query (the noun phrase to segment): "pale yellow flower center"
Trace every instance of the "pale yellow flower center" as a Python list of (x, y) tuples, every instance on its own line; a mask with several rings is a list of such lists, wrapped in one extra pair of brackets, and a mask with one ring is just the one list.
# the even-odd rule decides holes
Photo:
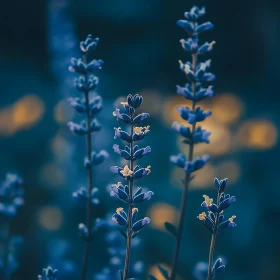
[(203, 196), (205, 200), (205, 202), (208, 207), (212, 205), (213, 201), (214, 200), (210, 198), (206, 195), (203, 195)]
[(116, 211), (119, 215), (122, 210), (123, 212), (123, 208), (117, 208)]
[(123, 183), (119, 182), (113, 186), (117, 187), (115, 188), (119, 188), (120, 184), (121, 186), (122, 184)]
[(142, 133), (142, 129), (144, 128), (141, 127), (135, 127), (134, 129), (134, 133), (138, 135), (140, 135)]
[(138, 208), (133, 208), (132, 210), (133, 214), (134, 212), (138, 212)]
[(128, 103), (126, 102), (121, 102), (119, 103), (125, 107), (126, 106), (128, 106)]
[(199, 214), (199, 216), (197, 216), (198, 219), (202, 221), (205, 220), (206, 216), (206, 213), (205, 212), (201, 212), (203, 213)]
[(122, 171), (121, 169), (120, 173), (122, 173), (122, 175), (126, 177), (132, 175), (133, 173), (133, 171), (129, 169), (128, 165), (126, 165)]
[(150, 168), (152, 167), (150, 165), (146, 167), (145, 170), (148, 171), (148, 174), (152, 173), (151, 172)]
[(180, 59), (179, 62), (180, 68), (182, 68), (187, 75), (190, 71), (191, 73), (191, 69), (189, 65), (187, 64), (183, 64), (183, 63)]
[(234, 214), (230, 219), (229, 217), (229, 220), (232, 224), (233, 222), (233, 221), (236, 217)]

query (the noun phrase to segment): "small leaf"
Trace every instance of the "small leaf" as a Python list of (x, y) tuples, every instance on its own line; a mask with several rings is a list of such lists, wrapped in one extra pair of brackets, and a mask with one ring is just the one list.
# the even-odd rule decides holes
[(123, 230), (119, 228), (118, 229), (119, 231), (124, 238), (127, 239), (127, 233)]
[(166, 230), (170, 233), (176, 237), (177, 235), (177, 230), (176, 226), (168, 222), (165, 222), (164, 225)]
[(170, 279), (168, 275), (168, 273), (166, 269), (159, 265), (158, 264), (158, 268), (163, 277), (167, 280), (169, 280)]
[(157, 278), (152, 275), (149, 275), (148, 278), (150, 280), (157, 280)]
[(123, 273), (120, 269), (119, 271), (120, 275), (120, 280), (123, 280)]

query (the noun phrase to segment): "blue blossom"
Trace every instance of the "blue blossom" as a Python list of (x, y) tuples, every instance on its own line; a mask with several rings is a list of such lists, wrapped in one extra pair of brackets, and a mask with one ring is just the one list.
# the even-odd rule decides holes
[(83, 121), (80, 125), (75, 123), (71, 121), (72, 122), (68, 122), (68, 126), (71, 132), (75, 133), (76, 135), (83, 136), (87, 134), (87, 130), (84, 124), (84, 123)]
[(95, 89), (98, 84), (99, 80), (98, 77), (94, 76), (89, 76), (86, 80), (84, 76), (80, 76), (80, 77), (74, 80), (74, 85), (77, 90), (81, 92), (90, 91)]
[(40, 275), (38, 276), (38, 280), (57, 280), (58, 270), (54, 269), (50, 268), (52, 267), (48, 267), (45, 269), (43, 269), (42, 276)]
[(85, 53), (89, 52), (90, 51), (95, 50), (98, 44), (99, 40), (99, 38), (92, 38), (92, 34), (88, 35), (85, 41), (81, 41), (80, 44), (80, 49)]
[[(73, 192), (72, 196), (75, 200), (83, 205), (85, 205), (87, 200), (88, 200), (88, 190), (86, 188), (82, 187), (81, 188), (74, 192)], [(90, 196), (91, 201), (93, 205), (97, 205), (99, 204), (99, 200), (97, 196), (98, 190), (97, 188), (92, 188)]]
[(209, 155), (205, 155), (201, 157), (197, 157), (192, 161), (187, 161), (185, 166), (184, 169), (187, 174), (190, 174), (204, 167), (205, 164), (210, 160), (210, 156)]
[(151, 191), (143, 192), (141, 187), (138, 187), (135, 194), (134, 194), (133, 198), (133, 202), (136, 203), (142, 203), (144, 201), (152, 199), (150, 198), (155, 194)]
[(218, 191), (220, 192), (224, 192), (224, 191), (227, 186), (228, 180), (227, 178), (220, 180), (217, 178), (214, 179), (214, 184)]
[(218, 258), (214, 264), (212, 270), (212, 279), (214, 279), (218, 276), (216, 275), (224, 271), (225, 267), (225, 265), (223, 265), (223, 263), (222, 258)]
[(139, 159), (141, 158), (148, 153), (151, 152), (151, 148), (152, 147), (148, 146), (145, 148), (139, 148), (138, 144), (133, 147), (133, 155), (131, 155), (131, 151), (130, 147), (126, 145), (124, 150), (120, 149), (119, 146), (120, 145), (114, 144), (113, 146), (113, 150), (117, 153), (121, 155), (124, 159), (129, 160), (136, 161), (134, 160)]
[(195, 111), (192, 110), (188, 107), (177, 106), (177, 110), (182, 118), (187, 121), (188, 121), (189, 124), (193, 124), (197, 122), (200, 122), (204, 120), (208, 117), (212, 115), (212, 112), (210, 111), (205, 111), (203, 110), (199, 107), (197, 107)]
[(75, 112), (81, 113), (85, 113), (86, 111), (86, 109), (84, 101), (79, 98), (69, 98), (68, 100), (71, 107), (75, 109), (77, 111)]
[(15, 174), (9, 173), (6, 175), (6, 179), (0, 186), (0, 214), (5, 216), (9, 218), (12, 218), (16, 216), (18, 211), (18, 208), (24, 204), (24, 191), (22, 187), (22, 179), (18, 176)]
[[(139, 232), (143, 227), (151, 222), (151, 219), (147, 217), (146, 217), (143, 219), (137, 221), (138, 210), (137, 208), (133, 208), (132, 211), (132, 226), (131, 228), (133, 232)], [(127, 226), (128, 218), (128, 217), (123, 208), (117, 208), (116, 212), (113, 216), (112, 219), (118, 224), (122, 226)]]
[(134, 108), (138, 108), (142, 103), (143, 101), (143, 97), (137, 94), (133, 96), (134, 95), (129, 94), (127, 97), (127, 101), (128, 105)]
[(123, 183), (119, 182), (116, 184), (111, 185), (111, 190), (112, 188), (111, 195), (112, 196), (116, 195), (119, 199), (125, 201), (125, 202), (129, 202), (130, 201), (129, 196), (129, 190), (127, 185), (123, 185), (121, 184)]
[(213, 88), (213, 86), (209, 86), (206, 88), (200, 87), (202, 86), (197, 86), (198, 89), (195, 96), (193, 93), (190, 84), (186, 84), (185, 87), (183, 87), (177, 86), (177, 92), (179, 95), (183, 95), (187, 100), (190, 100), (196, 102), (202, 101), (202, 100), (213, 97), (214, 93)]
[(93, 72), (101, 69), (104, 62), (101, 60), (93, 60), (89, 63), (87, 64), (83, 62), (81, 58), (77, 59), (76, 58), (72, 58), (71, 61), (69, 68), (70, 73), (71, 72), (75, 72), (80, 74), (84, 74)]
[(212, 236), (209, 256), (208, 275), (207, 279), (215, 279), (218, 273), (224, 270), (225, 267), (222, 262), (221, 258), (217, 259), (214, 265), (212, 266), (214, 247), (217, 233), (222, 231), (227, 228), (233, 228), (237, 226), (233, 220), (237, 217), (234, 215), (226, 220), (225, 221), (224, 212), (229, 206), (236, 201), (236, 197), (223, 193), (229, 179), (218, 180), (216, 177), (214, 180), (214, 184), (218, 192), (217, 197), (217, 204), (213, 203), (213, 199), (203, 194), (204, 200), (201, 205), (201, 206), (207, 209), (208, 213), (203, 212), (198, 215), (198, 219), (202, 221), (207, 229), (211, 230)]
[(104, 150), (99, 151), (98, 153), (94, 151), (91, 154), (91, 163), (95, 165), (97, 165), (103, 163), (109, 156), (108, 152)]
[(186, 161), (186, 156), (184, 154), (180, 153), (179, 154), (175, 156), (171, 156), (170, 159), (170, 161), (176, 165), (181, 168), (184, 168), (187, 160)]
[(193, 6), (189, 12), (185, 12), (184, 15), (186, 19), (190, 20), (195, 21), (199, 18), (206, 14), (206, 11), (204, 7), (200, 8), (196, 6)]
[(151, 170), (150, 171), (151, 166), (147, 166), (146, 168), (141, 168), (138, 166), (136, 166), (133, 170), (133, 171), (129, 169), (128, 165), (127, 164), (124, 168), (116, 166), (111, 167), (111, 171), (116, 174), (118, 174), (124, 178), (124, 179), (129, 180), (139, 179), (150, 174)]

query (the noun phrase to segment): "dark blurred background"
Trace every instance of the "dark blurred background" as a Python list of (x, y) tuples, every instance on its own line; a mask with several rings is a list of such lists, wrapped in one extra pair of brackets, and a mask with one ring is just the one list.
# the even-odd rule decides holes
[[(83, 164), (85, 149), (83, 140), (70, 134), (66, 126), (67, 122), (75, 118), (67, 103), (67, 98), (77, 94), (72, 87), (74, 75), (67, 71), (69, 59), (79, 55), (78, 44), (89, 32), (101, 40), (94, 57), (105, 60), (97, 92), (104, 98), (104, 107), (100, 120), (104, 128), (94, 139), (94, 147), (106, 149), (110, 152), (110, 159), (95, 172), (95, 184), (100, 190), (101, 204), (98, 209), (98, 215), (104, 218), (121, 204), (109, 197), (107, 186), (118, 181), (108, 168), (119, 163), (119, 158), (112, 153), (113, 137), (113, 127), (119, 125), (112, 116), (113, 106), (129, 93), (138, 93), (144, 96), (143, 110), (150, 113), (151, 131), (144, 143), (152, 146), (153, 152), (140, 163), (152, 165), (152, 173), (140, 183), (155, 192), (153, 199), (141, 205), (141, 214), (150, 216), (153, 223), (140, 234), (141, 244), (133, 251), (136, 260), (144, 263), (141, 279), (147, 279), (147, 270), (162, 280), (156, 269), (157, 262), (169, 268), (174, 248), (174, 240), (163, 228), (164, 221), (176, 223), (182, 189), (180, 181), (183, 175), (169, 163), (169, 155), (186, 149), (171, 130), (171, 123), (179, 119), (176, 109), (176, 105), (185, 104), (183, 98), (176, 95), (175, 84), (184, 84), (185, 79), (178, 67), (177, 61), (190, 59), (180, 46), (179, 40), (187, 36), (175, 24), (193, 4), (206, 5), (208, 14), (205, 19), (215, 23), (215, 29), (202, 37), (202, 40), (215, 40), (217, 44), (211, 54), (212, 70), (217, 76), (215, 87), (216, 96), (211, 101), (203, 103), (202, 107), (213, 110), (213, 115), (203, 126), (212, 131), (211, 144), (198, 146), (196, 150), (197, 154), (208, 153), (212, 156), (211, 163), (198, 173), (190, 191), (179, 268), (180, 279), (193, 279), (193, 268), (198, 261), (207, 261), (210, 235), (197, 219), (203, 194), (214, 195), (213, 177), (228, 177), (230, 184), (229, 192), (237, 196), (237, 203), (228, 211), (236, 215), (237, 228), (223, 233), (218, 238), (215, 256), (224, 256), (228, 263), (224, 276), (227, 280), (280, 279), (280, 253), (278, 215), (280, 211), (278, 177), (278, 156), (279, 98), (278, 89), (280, 6), (279, 1), (245, 1), (131, 0), (72, 0), (20, 1), (4, 1), (0, 10), (1, 43), (0, 48), (1, 76), (0, 125), (0, 175), (3, 179), (7, 171), (14, 171), (23, 176), (26, 202), (13, 226), (13, 232), (24, 237), (25, 241), (19, 253), (20, 265), (12, 279), (36, 279), (42, 268), (50, 264), (65, 272), (67, 280), (76, 279), (80, 272), (83, 245), (77, 234), (77, 224), (84, 220), (84, 210), (76, 207), (71, 197), (72, 191), (86, 182)], [(107, 254), (103, 231), (93, 243), (90, 264), (91, 275), (114, 263)]]

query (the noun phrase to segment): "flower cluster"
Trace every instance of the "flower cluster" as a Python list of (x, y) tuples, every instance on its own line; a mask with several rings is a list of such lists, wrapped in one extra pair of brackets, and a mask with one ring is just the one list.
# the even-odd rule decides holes
[(85, 115), (85, 119), (80, 123), (69, 122), (68, 125), (70, 130), (77, 135), (86, 136), (87, 154), (84, 161), (84, 165), (88, 173), (88, 184), (87, 188), (82, 187), (73, 193), (73, 198), (83, 205), (86, 205), (87, 210), (86, 224), (80, 223), (78, 228), (80, 234), (86, 242), (86, 252), (84, 258), (84, 265), (82, 273), (82, 280), (86, 277), (89, 243), (93, 231), (97, 228), (96, 224), (100, 223), (98, 219), (94, 222), (93, 219), (92, 206), (96, 205), (100, 202), (97, 197), (97, 189), (93, 187), (93, 176), (92, 172), (93, 166), (101, 164), (108, 157), (108, 153), (106, 151), (102, 150), (98, 152), (92, 150), (92, 134), (100, 130), (101, 126), (96, 118), (102, 108), (102, 99), (99, 95), (92, 93), (98, 84), (98, 78), (94, 75), (96, 71), (101, 69), (104, 61), (94, 59), (88, 62), (88, 58), (91, 52), (96, 49), (99, 39), (97, 38), (93, 39), (91, 35), (88, 35), (85, 41), (80, 42), (80, 49), (82, 53), (82, 58), (72, 58), (69, 70), (80, 75), (74, 82), (75, 88), (82, 93), (82, 97), (69, 98), (70, 105), (77, 113)]
[[(172, 128), (183, 138), (183, 142), (189, 146), (188, 155), (182, 154), (174, 155), (170, 157), (170, 161), (177, 166), (185, 170), (184, 189), (181, 205), (178, 224), (177, 228), (173, 225), (167, 222), (165, 224), (166, 229), (172, 233), (177, 232), (173, 234), (176, 238), (176, 244), (175, 251), (172, 263), (171, 274), (170, 279), (175, 280), (181, 240), (185, 212), (186, 198), (189, 185), (192, 178), (192, 174), (204, 167), (211, 157), (208, 155), (194, 157), (194, 146), (201, 143), (209, 144), (211, 132), (197, 125), (212, 115), (212, 111), (204, 111), (201, 107), (197, 107), (197, 103), (213, 96), (214, 93), (213, 88), (209, 83), (215, 81), (215, 75), (209, 71), (211, 60), (201, 61), (197, 61), (200, 56), (211, 51), (215, 42), (200, 44), (199, 39), (199, 34), (213, 28), (213, 24), (209, 22), (202, 23), (198, 23), (199, 18), (206, 14), (205, 8), (199, 8), (195, 6), (188, 12), (184, 12), (185, 19), (177, 21), (177, 25), (185, 30), (190, 38), (180, 40), (183, 49), (191, 55), (191, 61), (182, 62), (180, 59), (179, 64), (180, 70), (186, 75), (187, 83), (183, 86), (177, 86), (177, 93), (192, 103), (191, 107), (178, 106), (177, 110), (183, 121), (187, 122), (188, 126), (174, 121)], [(161, 273), (169, 277), (167, 272), (162, 268), (160, 268)]]
[[(202, 122), (207, 118), (212, 115), (211, 111), (205, 111), (199, 107), (195, 107), (197, 103), (205, 99), (213, 96), (213, 87), (206, 84), (215, 80), (215, 75), (209, 72), (208, 71), (212, 60), (198, 63), (198, 56), (211, 51), (215, 42), (199, 44), (199, 34), (213, 28), (213, 24), (209, 22), (198, 24), (197, 20), (205, 14), (205, 8), (198, 9), (195, 5), (190, 11), (185, 13), (185, 19), (177, 21), (177, 25), (187, 31), (190, 38), (186, 39), (181, 39), (180, 42), (184, 50), (192, 55), (192, 62), (187, 62), (185, 63), (179, 60), (180, 68), (185, 74), (188, 81), (184, 87), (177, 86), (177, 93), (186, 99), (192, 101), (192, 108), (179, 106), (176, 108), (182, 119), (186, 121), (191, 127), (186, 126), (175, 122), (173, 125), (173, 129), (183, 137), (185, 143), (191, 146), (201, 143), (210, 143), (209, 137), (211, 133), (197, 125), (198, 122)], [(171, 157), (171, 162), (179, 167), (184, 169), (187, 175), (188, 175), (202, 168), (209, 161), (209, 156), (207, 155), (193, 159), (193, 152), (190, 151), (189, 158), (181, 154)]]
[(9, 173), (6, 175), (6, 179), (0, 186), (0, 215), (2, 215), (8, 218), (12, 218), (16, 216), (18, 211), (18, 208), (24, 204), (24, 198), (23, 200), (24, 191), (22, 187), (22, 180), (15, 174)]
[(213, 266), (212, 265), (213, 254), (217, 232), (218, 233), (222, 231), (227, 228), (231, 228), (236, 227), (234, 220), (237, 217), (233, 215), (233, 216), (225, 220), (224, 211), (232, 205), (236, 200), (235, 196), (231, 196), (224, 192), (227, 186), (228, 179), (219, 180), (215, 177), (214, 184), (218, 192), (217, 199), (217, 203), (214, 203), (212, 198), (210, 198), (206, 195), (203, 195), (204, 199), (201, 206), (207, 209), (207, 213), (203, 212), (198, 215), (198, 219), (202, 221), (207, 229), (209, 229), (212, 234), (212, 239), (210, 249), (210, 255), (208, 272), (208, 276), (207, 280), (211, 280), (216, 278), (217, 274), (221, 272), (225, 267), (222, 262), (222, 258), (218, 258)]
[(52, 267), (47, 267), (46, 269), (44, 268), (42, 273), (43, 274), (38, 276), (38, 280), (57, 280), (58, 270), (54, 269), (50, 268)]
[(9, 173), (6, 175), (6, 179), (0, 186), (0, 211), (1, 219), (3, 222), (1, 229), (1, 233), (0, 238), (0, 242), (3, 246), (0, 246), (0, 278), (9, 279), (14, 272), (18, 266), (18, 262), (16, 258), (17, 253), (19, 246), (23, 243), (23, 239), (19, 236), (12, 236), (11, 224), (18, 213), (18, 208), (24, 204), (24, 191), (22, 187), (22, 179), (16, 174)]
[(154, 193), (151, 191), (144, 192), (140, 186), (134, 192), (134, 180), (142, 178), (150, 174), (151, 170), (150, 171), (151, 165), (144, 168), (139, 167), (138, 165), (134, 166), (134, 162), (144, 156), (151, 151), (151, 147), (140, 148), (139, 146), (134, 144), (134, 142), (142, 140), (149, 131), (150, 126), (142, 127), (138, 125), (150, 115), (146, 113), (142, 113), (135, 116), (136, 109), (140, 106), (143, 100), (142, 96), (137, 94), (127, 96), (126, 102), (121, 102), (124, 110), (116, 109), (112, 114), (119, 120), (130, 125), (130, 131), (126, 132), (120, 128), (115, 128), (115, 138), (120, 138), (128, 144), (122, 149), (117, 145), (113, 145), (113, 150), (126, 160), (129, 161), (129, 165), (125, 165), (124, 167), (114, 166), (110, 168), (112, 172), (119, 175), (129, 183), (124, 185), (120, 182), (111, 186), (111, 195), (117, 196), (119, 199), (128, 204), (128, 210), (126, 213), (123, 208), (118, 208), (113, 216), (113, 220), (118, 224), (127, 228), (127, 232), (121, 230), (122, 235), (127, 239), (126, 258), (125, 266), (123, 276), (124, 280), (128, 279), (130, 255), (131, 241), (143, 227), (151, 222), (150, 218), (146, 217), (142, 219), (138, 220), (138, 209), (134, 207), (134, 204), (149, 200)]

